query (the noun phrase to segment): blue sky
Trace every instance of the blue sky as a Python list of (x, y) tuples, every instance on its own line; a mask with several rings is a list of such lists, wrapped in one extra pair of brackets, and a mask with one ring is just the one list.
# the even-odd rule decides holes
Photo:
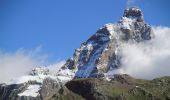
[[(0, 50), (6, 52), (16, 52), (20, 48), (28, 49), (32, 49), (41, 46), (43, 53), (49, 54), (49, 60), (54, 61), (60, 59), (65, 59), (71, 57), (74, 51), (74, 49), (79, 47), (81, 43), (87, 40), (91, 35), (95, 33), (95, 31), (103, 25), (110, 22), (114, 23), (118, 21), (122, 15), (127, 3), (127, 0), (0, 0)], [(133, 0), (133, 5), (139, 6), (142, 10), (144, 14), (145, 21), (150, 24), (155, 26), (160, 25), (166, 26), (170, 27), (170, 23), (169, 18), (170, 18), (169, 9), (170, 0)]]

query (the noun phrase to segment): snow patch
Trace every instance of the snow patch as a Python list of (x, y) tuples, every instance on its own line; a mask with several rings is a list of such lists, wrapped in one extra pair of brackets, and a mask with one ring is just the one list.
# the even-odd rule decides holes
[(105, 26), (111, 35), (115, 34), (114, 33), (114, 25), (111, 23), (107, 23), (109, 24), (105, 24)]
[(36, 76), (29, 75), (21, 76), (21, 77), (14, 80), (12, 80), (8, 83), (6, 83), (10, 85), (11, 84), (20, 84), (25, 83), (29, 81), (35, 81), (39, 83), (42, 83), (45, 78), (49, 77), (53, 78), (52, 77), (51, 75), (44, 75), (40, 74), (42, 75), (34, 75)]
[(73, 77), (75, 75), (75, 71), (74, 70), (66, 69), (62, 69), (58, 71), (56, 75), (58, 76), (62, 76)]
[(136, 20), (136, 19), (124, 17), (122, 17), (121, 21), (120, 19), (121, 24), (121, 28), (130, 30), (131, 28), (132, 23)]
[(81, 77), (86, 78), (90, 76), (93, 70), (94, 71), (96, 67), (95, 61), (100, 57), (100, 56), (103, 50), (105, 50), (106, 46), (107, 48), (107, 43), (104, 44), (99, 47), (101, 48), (99, 48), (95, 51), (93, 55), (92, 54), (87, 64), (83, 66), (81, 66), (81, 68), (77, 71), (75, 76), (77, 77)]
[(34, 85), (29, 85), (27, 89), (23, 92), (18, 94), (20, 96), (26, 96), (37, 97), (39, 94), (38, 90), (39, 91), (41, 87), (41, 85), (36, 85), (38, 84)]

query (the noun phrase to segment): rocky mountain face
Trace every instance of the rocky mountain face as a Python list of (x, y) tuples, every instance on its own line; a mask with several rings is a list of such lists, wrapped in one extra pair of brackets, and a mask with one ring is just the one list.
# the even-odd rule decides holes
[[(81, 44), (80, 48), (76, 49), (72, 57), (66, 61), (64, 65), (52, 71), (46, 67), (38, 67), (32, 70), (28, 75), (22, 76), (18, 79), (9, 84), (0, 84), (0, 100), (139, 100), (139, 96), (140, 97), (144, 98), (140, 100), (157, 100), (161, 99), (165, 97), (169, 99), (169, 95), (170, 91), (169, 86), (169, 77), (164, 80), (164, 78), (153, 80), (151, 81), (135, 79), (127, 75), (115, 75), (112, 71), (122, 66), (120, 61), (121, 57), (120, 51), (122, 44), (128, 42), (132, 42), (137, 43), (151, 40), (154, 36), (151, 27), (145, 23), (144, 18), (142, 12), (139, 8), (135, 7), (130, 7), (132, 8), (125, 9), (124, 13), (122, 17), (118, 22), (114, 24), (110, 23), (105, 25), (96, 31), (96, 33), (90, 37), (87, 41)], [(161, 87), (161, 83), (162, 85), (168, 88)], [(162, 94), (157, 95), (160, 91)], [(113, 75), (109, 75), (110, 72)], [(158, 90), (162, 88), (164, 90)]]
[(119, 53), (119, 48), (123, 42), (133, 41), (136, 42), (141, 42), (146, 41), (152, 39), (154, 35), (150, 26), (144, 22), (143, 14), (142, 13), (140, 9), (135, 7), (133, 7), (125, 10), (123, 16), (118, 22), (119, 23), (111, 24), (112, 23), (108, 24), (105, 25), (101, 28), (85, 42), (81, 44), (80, 48), (76, 49), (74, 54), (72, 58), (68, 59), (64, 67), (65, 68), (73, 69), (77, 69), (77, 71), (75, 75), (75, 78), (100, 77), (103, 77), (105, 73), (106, 73), (110, 70), (120, 67), (120, 60), (121, 56)]

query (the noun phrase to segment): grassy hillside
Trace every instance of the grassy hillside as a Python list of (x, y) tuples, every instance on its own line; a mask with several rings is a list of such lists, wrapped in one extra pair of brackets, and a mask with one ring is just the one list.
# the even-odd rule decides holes
[(61, 93), (55, 95), (50, 99), (57, 100), (102, 100), (170, 100), (170, 77), (164, 77), (151, 80), (149, 80), (135, 79), (125, 74), (123, 75), (115, 75), (115, 78), (110, 81), (100, 78), (100, 79), (95, 78), (77, 79), (71, 81), (65, 84), (67, 85), (61, 89)]

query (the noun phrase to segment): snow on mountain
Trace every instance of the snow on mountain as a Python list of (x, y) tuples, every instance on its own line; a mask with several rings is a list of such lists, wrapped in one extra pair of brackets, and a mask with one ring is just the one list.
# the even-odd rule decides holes
[(42, 83), (45, 78), (51, 78), (56, 80), (60, 80), (62, 83), (62, 81), (71, 80), (74, 76), (75, 71), (67, 69), (63, 69), (61, 68), (64, 64), (66, 62), (62, 61), (58, 63), (53, 65), (44, 66), (36, 67), (33, 69), (27, 74), (17, 78), (13, 79), (9, 82), (6, 84), (18, 84), (25, 83), (29, 81), (35, 81), (39, 83)]
[(42, 87), (44, 80), (49, 79), (50, 79), (57, 82), (57, 84), (62, 84), (60, 85), (64, 84), (63, 85), (67, 82), (73, 79), (73, 78), (75, 74), (76, 73), (72, 70), (67, 69), (63, 69), (61, 68), (64, 63), (62, 62), (61, 62), (58, 64), (46, 66), (37, 67), (31, 70), (28, 75), (25, 75), (18, 78), (12, 80), (8, 83), (5, 85), (3, 86), (15, 84), (21, 85), (19, 84), (24, 84), (26, 88), (20, 92), (19, 91), (18, 96), (22, 97), (25, 96), (35, 97), (39, 96), (39, 90), (43, 89), (42, 88)]
[(20, 96), (26, 96), (37, 97), (38, 94), (39, 96), (39, 92), (37, 91), (39, 91), (41, 86), (39, 85), (30, 85), (24, 92), (17, 94)]

